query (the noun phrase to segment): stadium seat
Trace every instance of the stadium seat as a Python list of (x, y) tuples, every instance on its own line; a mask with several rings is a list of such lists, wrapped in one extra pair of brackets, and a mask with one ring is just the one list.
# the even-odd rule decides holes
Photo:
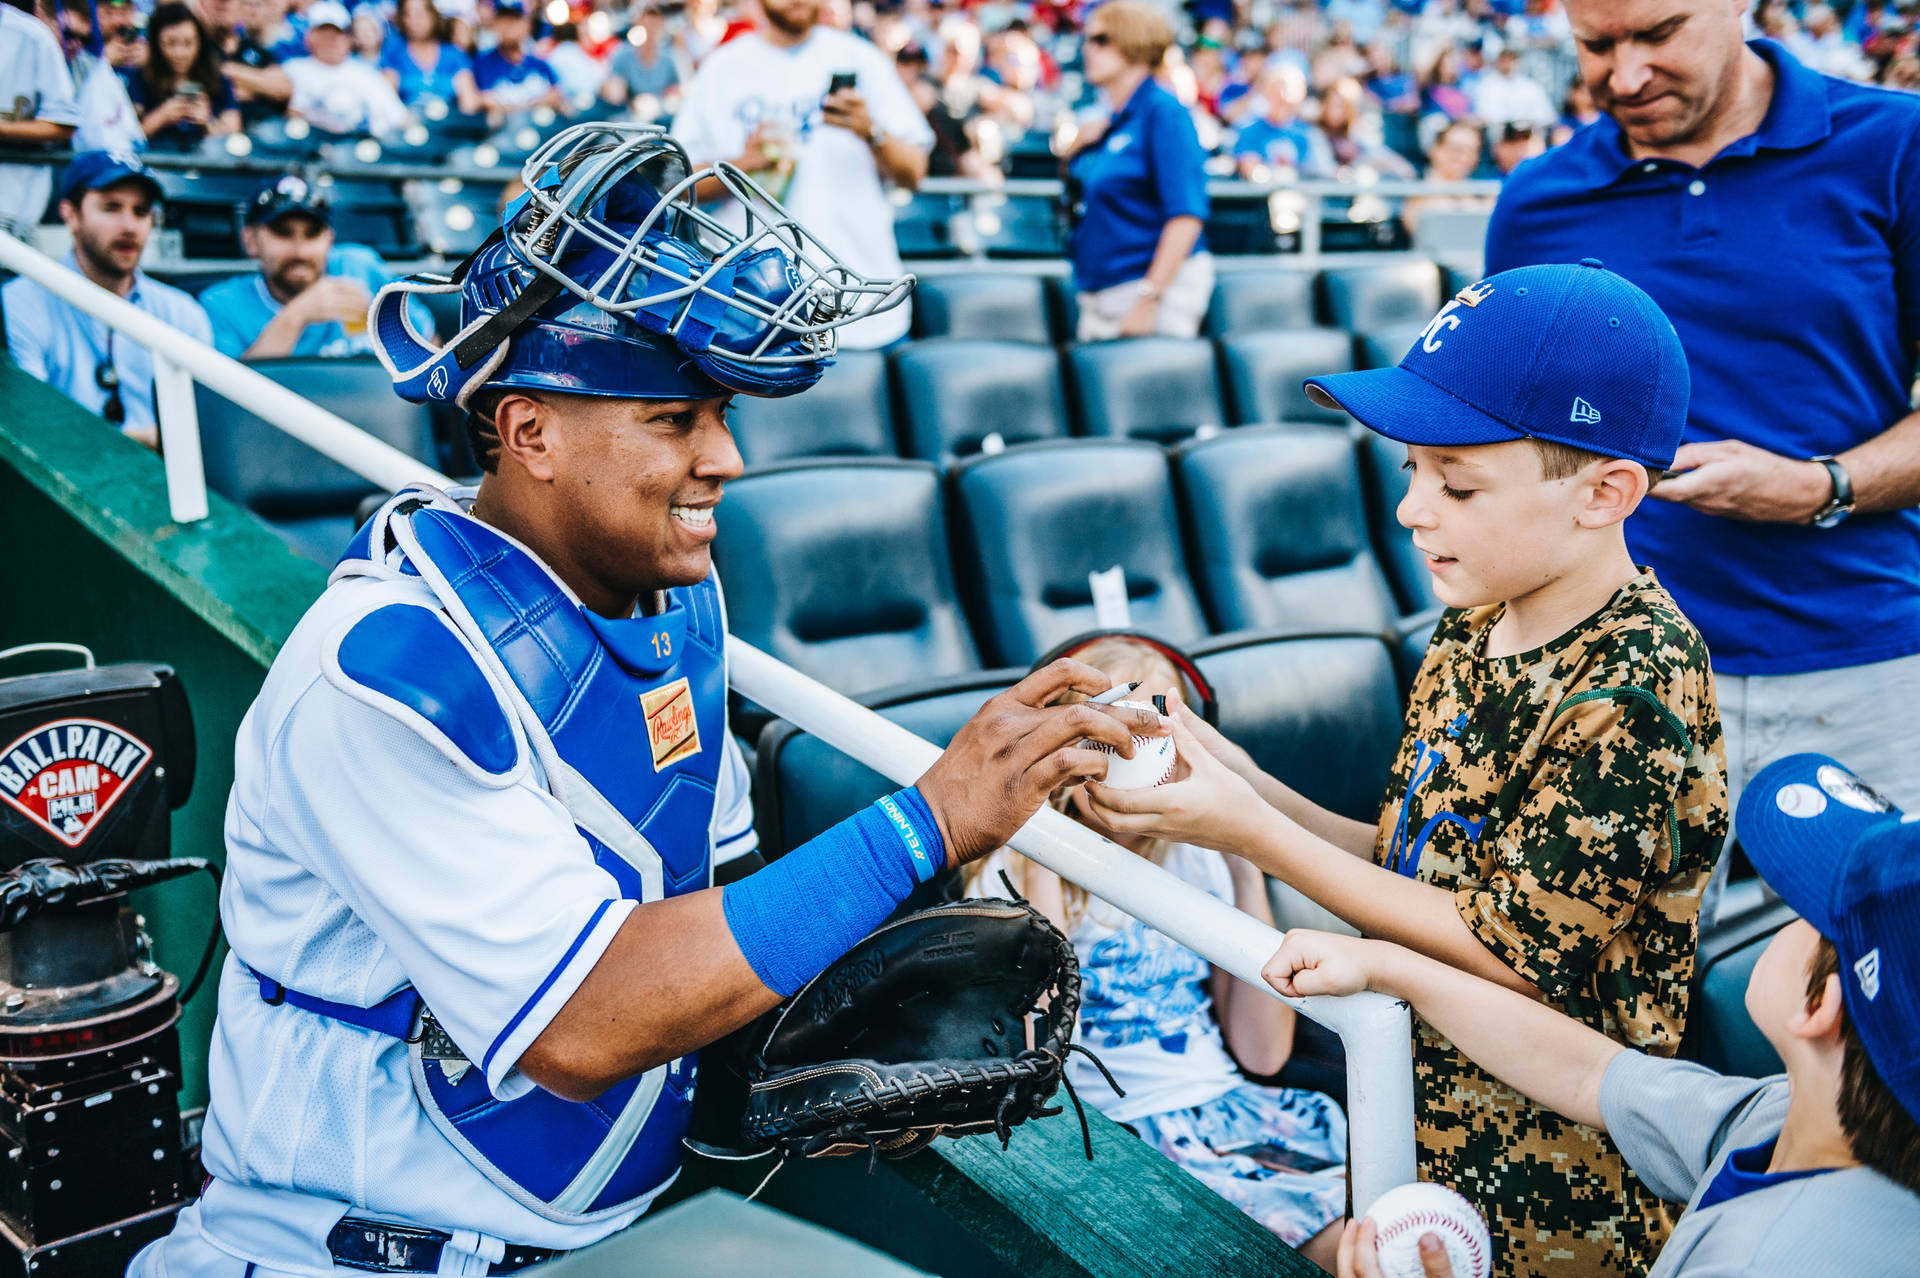
[(981, 451), (988, 437), (997, 436), (1005, 445), (1067, 436), (1068, 422), (1058, 354), (1053, 349), (1024, 343), (942, 338), (910, 344), (892, 357), (905, 427), (903, 445), (912, 456), (944, 463)]
[(1252, 193), (1239, 196), (1219, 196), (1212, 199), (1204, 230), (1205, 242), (1212, 253), (1224, 256), (1274, 254), (1278, 246), (1269, 199), (1265, 194)]
[(1052, 195), (1007, 195), (996, 191), (975, 195), (968, 199), (961, 219), (955, 222), (954, 233), (968, 251), (983, 252), (989, 257), (1015, 259), (1053, 259), (1063, 256), (1067, 247), (1067, 223), (1060, 201)]
[(1376, 556), (1384, 569), (1404, 614), (1415, 614), (1435, 607), (1439, 602), (1432, 590), (1431, 577), (1419, 552), (1414, 548), (1410, 531), (1399, 523), (1395, 511), (1407, 492), (1409, 477), (1403, 470), (1407, 457), (1406, 447), (1355, 424), (1353, 428), (1360, 443), (1361, 472), (1365, 485), (1368, 513)]
[(1404, 261), (1340, 267), (1322, 271), (1321, 279), (1326, 318), (1331, 325), (1354, 332), (1364, 332), (1417, 322), (1423, 325), (1440, 306), (1440, 273), (1431, 261)]
[(260, 120), (249, 125), (244, 134), (250, 157), (256, 160), (282, 160), (292, 162), (305, 162), (317, 158), (323, 145), (340, 141), (340, 136), (313, 128), (303, 119), (291, 116)]
[(450, 177), (434, 182), (408, 182), (405, 186), (407, 200), (412, 214), (416, 239), (431, 253), (456, 261), (473, 252), (499, 224), (498, 212), (504, 183), (466, 180)]
[(1045, 345), (1055, 341), (1043, 279), (1037, 275), (956, 273), (923, 277), (917, 283), (912, 300), (915, 337), (949, 337), (1030, 342)]
[(731, 633), (845, 693), (978, 669), (978, 657), (954, 591), (939, 471), (927, 463), (865, 459), (857, 461), (787, 463), (729, 482), (718, 515), (725, 534), (716, 541), (714, 559), (726, 592)]
[(1307, 328), (1315, 325), (1314, 276), (1310, 271), (1284, 268), (1220, 270), (1204, 329), (1208, 336), (1223, 337), (1246, 333)]
[(1154, 337), (1078, 344), (1068, 349), (1067, 362), (1075, 392), (1080, 433), (1092, 436), (1146, 439), (1161, 443), (1175, 442), (1201, 432), (1217, 432), (1225, 422), (1212, 343), (1204, 339)]
[(747, 464), (754, 468), (793, 458), (825, 456), (897, 456), (889, 395), (886, 357), (877, 351), (841, 351), (816, 385), (800, 395), (781, 398), (735, 397), (729, 415), (735, 439)]
[[(304, 556), (330, 566), (354, 533), (356, 507), (376, 486), (198, 383), (196, 393), (208, 487), (253, 511)], [(386, 371), (373, 359), (292, 358), (252, 362), (257, 371), (428, 465), (437, 463), (428, 409), (396, 397)]]
[(903, 259), (940, 259), (958, 257), (962, 252), (954, 241), (952, 223), (959, 206), (958, 198), (945, 194), (918, 192), (909, 195), (904, 192), (896, 192), (894, 230), (898, 251)]
[(1353, 345), (1349, 335), (1336, 329), (1310, 328), (1221, 337), (1219, 346), (1232, 422), (1239, 424), (1261, 424), (1288, 421), (1347, 421), (1345, 413), (1313, 404), (1303, 389), (1304, 378), (1353, 368)]
[(378, 180), (336, 180), (321, 187), (330, 204), (332, 222), (338, 241), (365, 245), (390, 261), (418, 256), (421, 247), (413, 212), (397, 183)]
[(245, 256), (240, 236), (246, 206), (269, 180), (267, 175), (214, 170), (155, 169), (151, 172), (165, 195), (165, 227), (182, 235), (181, 254), (188, 258), (239, 258)]
[(1355, 334), (1355, 367), (1363, 369), (1373, 369), (1397, 366), (1425, 330), (1424, 322)]
[(1193, 576), (1216, 632), (1249, 629), (1386, 634), (1396, 617), (1397, 605), (1372, 551), (1353, 437), (1346, 430), (1330, 425), (1251, 428), (1176, 448), (1172, 457), (1195, 566)]
[(1797, 917), (1786, 904), (1776, 901), (1733, 920), (1732, 925), (1702, 931), (1696, 956), (1692, 998), (1681, 1054), (1720, 1072), (1745, 1077), (1764, 1077), (1782, 1070), (1778, 1055), (1753, 1023), (1745, 1008), (1745, 991), (1756, 961), (1780, 928)]
[(1059, 334), (1062, 342), (1076, 341), (1078, 314), (1078, 297), (1070, 274), (1046, 277), (1046, 286), (1054, 331)]
[(1402, 729), (1401, 702), (1388, 643), (1372, 636), (1280, 636), (1243, 632), (1202, 641), (1190, 651), (1217, 691), (1221, 732), (1248, 750), (1260, 767), (1313, 801), (1349, 818), (1373, 823), (1377, 818)]
[(963, 463), (952, 474), (956, 521), (955, 548), (963, 595), (975, 620), (975, 635), (989, 663), (1008, 666), (1026, 666), (1059, 641), (1096, 625), (1090, 573), (1123, 567), (1133, 627), (1176, 642), (1188, 642), (1205, 632), (1202, 614), (1186, 572), (1177, 512), (1165, 453), (1160, 447), (1140, 441), (1084, 440), (1035, 444)]

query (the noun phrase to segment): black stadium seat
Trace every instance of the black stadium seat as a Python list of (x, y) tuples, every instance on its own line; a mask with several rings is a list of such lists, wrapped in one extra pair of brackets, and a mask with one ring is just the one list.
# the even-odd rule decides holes
[(1355, 334), (1355, 362), (1357, 368), (1372, 369), (1396, 366), (1424, 332), (1425, 321)]
[(1406, 447), (1357, 425), (1353, 428), (1360, 443), (1361, 468), (1375, 551), (1404, 613), (1411, 614), (1431, 609), (1439, 602), (1432, 590), (1431, 577), (1419, 552), (1414, 548), (1410, 531), (1399, 523), (1395, 511), (1408, 490), (1409, 476), (1403, 468), (1407, 458)]
[(1746, 1077), (1763, 1077), (1781, 1071), (1779, 1056), (1753, 1023), (1745, 1007), (1745, 992), (1756, 962), (1779, 929), (1797, 917), (1789, 906), (1777, 901), (1702, 930), (1697, 952), (1690, 1014), (1683, 1039), (1681, 1055), (1722, 1073)]
[(1209, 336), (1223, 337), (1244, 333), (1305, 328), (1315, 325), (1315, 277), (1311, 271), (1283, 268), (1220, 270), (1204, 329)]
[(1361, 636), (1279, 637), (1243, 632), (1199, 643), (1190, 650), (1218, 693), (1221, 732), (1247, 749), (1261, 767), (1314, 802), (1349, 818), (1373, 823), (1378, 815), (1402, 729), (1401, 703), (1388, 644), (1379, 638)]
[(338, 241), (367, 245), (384, 258), (395, 260), (417, 256), (421, 248), (413, 211), (396, 182), (376, 180), (337, 180), (320, 188), (329, 200), (332, 222)]
[(1440, 271), (1432, 261), (1405, 261), (1389, 263), (1349, 266), (1325, 270), (1321, 277), (1326, 316), (1328, 323), (1355, 333), (1415, 323), (1424, 324), (1440, 306)]
[(1283, 629), (1305, 632), (1387, 633), (1397, 614), (1396, 602), (1372, 551), (1353, 438), (1346, 430), (1331, 425), (1253, 428), (1180, 447), (1173, 459), (1194, 560), (1194, 578), (1216, 630)]
[(165, 195), (165, 221), (167, 228), (182, 234), (182, 255), (188, 258), (243, 258), (241, 236), (245, 207), (271, 178), (258, 173), (157, 169), (152, 173)]
[(1044, 281), (1037, 275), (970, 273), (925, 276), (918, 281), (913, 294), (913, 318), (916, 337), (949, 337), (1029, 342), (1045, 345), (1055, 341)]
[(1219, 347), (1231, 418), (1236, 424), (1260, 424), (1284, 421), (1345, 421), (1345, 413), (1313, 404), (1303, 389), (1304, 378), (1352, 369), (1353, 358), (1352, 338), (1336, 329), (1310, 328), (1239, 335), (1220, 338)]
[(897, 452), (885, 356), (876, 351), (842, 351), (815, 386), (797, 396), (772, 399), (736, 396), (729, 414), (736, 442), (747, 464), (756, 467), (793, 458), (813, 456), (895, 456)]
[(1062, 342), (1070, 342), (1077, 339), (1078, 297), (1070, 275), (1048, 276), (1045, 282), (1052, 318), (1054, 331), (1058, 333)]
[(939, 471), (927, 463), (865, 459), (857, 461), (789, 463), (729, 482), (717, 516), (724, 532), (716, 541), (714, 559), (726, 592), (731, 633), (843, 692), (854, 693), (898, 683), (973, 670), (980, 665), (953, 587)]
[(955, 549), (962, 590), (975, 619), (975, 635), (991, 664), (1026, 666), (1059, 641), (1096, 625), (1089, 573), (1123, 567), (1133, 627), (1176, 642), (1188, 642), (1205, 632), (1203, 617), (1187, 575), (1176, 508), (1164, 450), (1150, 443), (1114, 440), (1035, 444), (963, 463), (952, 475), (956, 517)]
[(1225, 422), (1212, 343), (1204, 339), (1153, 337), (1079, 344), (1068, 349), (1067, 362), (1076, 396), (1080, 431), (1085, 435), (1145, 439), (1163, 443), (1174, 442), (1204, 431), (1219, 430)]
[(904, 451), (916, 457), (945, 463), (980, 451), (988, 437), (996, 435), (1006, 444), (1065, 437), (1069, 430), (1058, 354), (1051, 348), (1022, 343), (959, 339), (931, 339), (907, 346), (892, 358), (906, 429), (903, 435)]
[[(356, 507), (376, 486), (217, 394), (195, 386), (208, 486), (259, 515), (300, 553), (322, 564), (332, 564), (354, 532)], [(389, 376), (374, 359), (293, 358), (253, 362), (255, 370), (430, 466), (437, 463), (428, 409), (395, 396)]]

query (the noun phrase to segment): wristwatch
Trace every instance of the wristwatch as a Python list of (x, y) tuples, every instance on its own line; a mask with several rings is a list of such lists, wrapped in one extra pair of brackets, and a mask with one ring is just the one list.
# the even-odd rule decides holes
[(1832, 498), (1812, 517), (1812, 526), (1824, 529), (1833, 528), (1845, 520), (1855, 510), (1856, 500), (1850, 477), (1842, 463), (1830, 455), (1822, 455), (1809, 459), (1823, 465), (1829, 473), (1832, 484)]
[(1156, 302), (1160, 301), (1162, 297), (1162, 290), (1147, 279), (1143, 278), (1136, 284), (1135, 289), (1137, 296), (1145, 300)]

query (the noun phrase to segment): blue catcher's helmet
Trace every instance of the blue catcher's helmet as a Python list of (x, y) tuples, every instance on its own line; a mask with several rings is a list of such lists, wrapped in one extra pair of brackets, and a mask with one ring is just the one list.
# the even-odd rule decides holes
[[(900, 303), (914, 279), (872, 280), (847, 267), (740, 171), (724, 163), (695, 172), (680, 145), (656, 126), (589, 124), (566, 128), (532, 154), (522, 170), (526, 191), (504, 212), (501, 228), (450, 277), (412, 276), (381, 289), (370, 314), (375, 349), (404, 399), (460, 404), (481, 387), (529, 387), (576, 394), (666, 400), (711, 398), (734, 393), (772, 397), (798, 393), (816, 382), (835, 353), (834, 329)], [(436, 350), (410, 324), (406, 302), (409, 292), (460, 292), (460, 331)], [(746, 211), (745, 231), (735, 231), (695, 205), (694, 186), (710, 176)]]

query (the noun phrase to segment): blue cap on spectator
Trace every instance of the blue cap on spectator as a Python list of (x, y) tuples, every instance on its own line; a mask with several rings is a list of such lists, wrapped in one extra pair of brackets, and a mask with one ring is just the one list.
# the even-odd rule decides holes
[(133, 155), (102, 150), (83, 152), (75, 156), (68, 166), (62, 179), (61, 196), (62, 200), (73, 200), (86, 191), (100, 191), (126, 181), (132, 181), (145, 185), (152, 199), (159, 201), (164, 198), (164, 191), (149, 169)]
[(1757, 871), (1778, 894), (1837, 949), (1846, 1013), (1879, 1075), (1909, 1115), (1920, 1121), (1920, 814), (1905, 814), (1830, 757), (1812, 753), (1789, 756), (1765, 767), (1750, 782), (1739, 803), (1736, 821), (1741, 843)]
[(523, 17), (527, 15), (528, 10), (524, 0), (495, 0), (493, 11), (496, 16), (511, 17)]
[(1690, 386), (1686, 357), (1670, 321), (1648, 295), (1592, 258), (1575, 265), (1541, 265), (1509, 270), (1462, 289), (1432, 318), (1397, 367), (1315, 377), (1304, 383), (1315, 403), (1344, 409), (1375, 432), (1404, 443), (1442, 447), (1488, 444), (1532, 436), (1663, 469), (1671, 465), (1686, 418)]
[(323, 226), (331, 226), (329, 202), (303, 178), (296, 175), (288, 175), (279, 178), (259, 191), (247, 207), (246, 224), (252, 226), (271, 223), (289, 215), (298, 214), (311, 217)]

